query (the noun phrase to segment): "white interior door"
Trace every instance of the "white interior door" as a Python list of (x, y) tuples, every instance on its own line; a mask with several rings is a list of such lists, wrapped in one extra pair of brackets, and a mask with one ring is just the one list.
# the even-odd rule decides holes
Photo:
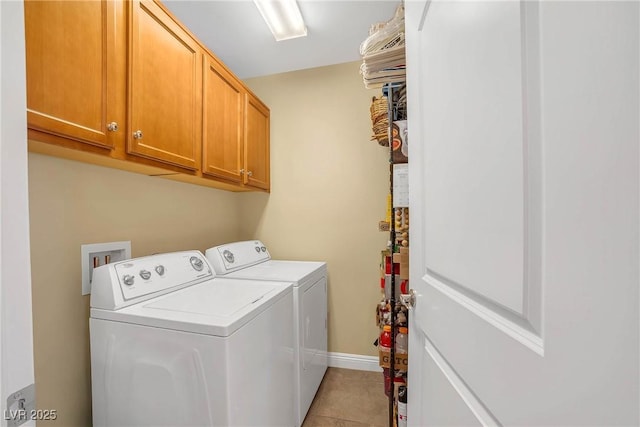
[(410, 149), (411, 233), (411, 286), (418, 293), (410, 327), (409, 424), (414, 426), (447, 425), (639, 425), (639, 110), (639, 2), (432, 1), (406, 2)]

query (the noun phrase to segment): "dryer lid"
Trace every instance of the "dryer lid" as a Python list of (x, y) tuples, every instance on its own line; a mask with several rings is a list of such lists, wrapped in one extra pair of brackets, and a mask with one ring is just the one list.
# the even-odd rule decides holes
[(264, 244), (258, 240), (244, 241), (231, 243), (210, 248), (206, 250), (205, 255), (215, 271), (216, 276), (224, 275), (271, 259), (269, 252)]
[(261, 280), (272, 280), (294, 282), (294, 286), (301, 285), (313, 276), (326, 274), (326, 263), (322, 262), (302, 261), (291, 261), (269, 260), (250, 267), (230, 273), (224, 277), (234, 278)]

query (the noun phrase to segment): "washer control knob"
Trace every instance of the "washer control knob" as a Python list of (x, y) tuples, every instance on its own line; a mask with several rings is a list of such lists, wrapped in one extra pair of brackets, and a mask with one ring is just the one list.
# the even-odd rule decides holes
[(204, 265), (203, 261), (198, 257), (194, 256), (193, 255), (190, 259), (190, 262), (192, 266), (195, 270), (200, 271), (203, 269)]
[(258, 254), (260, 251), (260, 247), (258, 246), (256, 246), (255, 249)]
[(149, 280), (151, 276), (151, 272), (150, 272), (147, 270), (141, 270), (139, 273), (139, 274), (143, 280)]
[(165, 267), (163, 265), (159, 265), (155, 267), (155, 270), (158, 275), (163, 276), (165, 272)]
[(223, 253), (223, 255), (226, 261), (230, 263), (234, 263), (235, 258), (232, 252), (228, 250), (224, 250)]
[(261, 246), (260, 249), (262, 252), (266, 252), (266, 248), (265, 246)]
[(128, 274), (123, 276), (123, 280), (124, 284), (128, 286), (132, 286), (134, 284), (135, 278), (133, 275), (130, 275)]

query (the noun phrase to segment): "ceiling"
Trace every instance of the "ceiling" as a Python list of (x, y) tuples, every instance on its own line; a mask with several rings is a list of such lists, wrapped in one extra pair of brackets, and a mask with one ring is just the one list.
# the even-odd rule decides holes
[(385, 22), (392, 18), (399, 1), (379, 0), (297, 0), (308, 30), (308, 36), (299, 38), (276, 42), (252, 0), (164, 0), (163, 4), (198, 38), (241, 79), (360, 60), (359, 47), (362, 41), (367, 38), (371, 25), (377, 22)]

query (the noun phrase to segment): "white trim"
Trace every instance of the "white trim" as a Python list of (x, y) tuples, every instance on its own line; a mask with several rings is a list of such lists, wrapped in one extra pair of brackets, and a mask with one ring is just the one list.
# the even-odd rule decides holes
[[(5, 344), (3, 327), (4, 323), (3, 318), (3, 289), (1, 277), (2, 277), (2, 241), (2, 222), (3, 218), (2, 213), (2, 194), (4, 190), (2, 183), (2, 175), (0, 172), (0, 412), (2, 415), (6, 414), (6, 400), (5, 395), (6, 391), (5, 382), (3, 363), (4, 363), (2, 348), (5, 348)], [(3, 71), (2, 67), (3, 63), (2, 47), (0, 45), (0, 95), (2, 92), (2, 79)], [(2, 123), (2, 107), (0, 104), (0, 143), (3, 143)], [(0, 5), (0, 34), (4, 35), (2, 31), (2, 8)], [(4, 416), (0, 418), (0, 426), (5, 427), (7, 423)], [(2, 151), (0, 148), (0, 166), (2, 163)]]
[[(25, 48), (24, 2), (20, 1), (0, 1), (0, 25), (1, 41), (0, 54), (1, 82), (0, 113), (2, 120), (0, 131), (0, 185), (0, 195), (2, 206), (1, 230), (2, 266), (0, 279), (2, 298), (0, 309), (1, 325), (0, 333), (1, 383), (0, 408), (6, 409), (7, 398), (12, 394), (34, 384), (33, 332), (29, 224), (28, 162), (27, 145)], [(27, 413), (36, 405), (32, 397), (25, 405)], [(28, 420), (21, 426), (34, 427), (36, 420)], [(2, 412), (1, 426), (11, 425)]]
[(332, 352), (328, 352), (328, 366), (330, 367), (377, 372), (382, 372), (382, 369), (379, 365), (379, 358), (376, 356), (371, 356), (352, 354)]

